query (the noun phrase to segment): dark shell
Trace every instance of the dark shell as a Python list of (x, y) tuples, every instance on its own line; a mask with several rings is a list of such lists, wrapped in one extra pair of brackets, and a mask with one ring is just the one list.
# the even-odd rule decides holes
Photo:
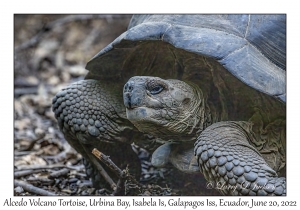
[[(212, 59), (207, 61), (215, 60), (233, 75), (245, 84), (259, 91), (267, 94), (285, 102), (286, 90), (286, 15), (134, 15), (129, 26), (128, 30), (121, 35), (114, 41), (102, 50), (87, 64), (87, 68), (90, 72), (87, 78), (119, 80), (123, 84), (130, 77), (136, 75), (145, 75), (158, 76), (164, 78), (186, 79), (195, 78), (196, 74), (191, 65), (187, 61), (201, 60), (201, 56)], [(194, 57), (190, 54), (198, 55), (198, 57)]]

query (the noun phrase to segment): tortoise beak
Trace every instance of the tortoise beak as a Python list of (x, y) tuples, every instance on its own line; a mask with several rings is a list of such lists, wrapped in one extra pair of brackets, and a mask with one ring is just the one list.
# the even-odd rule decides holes
[(129, 80), (124, 86), (123, 94), (124, 104), (127, 109), (133, 109), (141, 106), (142, 104), (142, 102), (145, 96), (145, 87), (144, 83), (140, 82), (132, 81)]

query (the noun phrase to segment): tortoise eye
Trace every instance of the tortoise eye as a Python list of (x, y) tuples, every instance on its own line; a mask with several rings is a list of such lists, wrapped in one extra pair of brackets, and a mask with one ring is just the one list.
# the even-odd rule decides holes
[(157, 85), (153, 87), (150, 91), (151, 94), (154, 95), (159, 94), (164, 88), (164, 87), (160, 85)]

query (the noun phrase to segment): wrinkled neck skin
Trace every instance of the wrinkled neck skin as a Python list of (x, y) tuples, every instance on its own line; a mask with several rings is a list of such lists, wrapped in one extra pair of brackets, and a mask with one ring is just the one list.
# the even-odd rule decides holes
[(172, 140), (177, 141), (191, 141), (196, 139), (198, 133), (201, 133), (205, 128), (206, 115), (205, 110), (207, 107), (202, 92), (198, 86), (190, 83), (191, 84), (188, 84), (191, 88), (193, 92), (193, 97), (190, 101), (188, 106), (186, 106), (178, 116), (178, 117), (175, 121), (171, 121), (167, 124), (166, 125), (170, 131), (170, 132), (175, 134), (176, 135), (172, 136)]

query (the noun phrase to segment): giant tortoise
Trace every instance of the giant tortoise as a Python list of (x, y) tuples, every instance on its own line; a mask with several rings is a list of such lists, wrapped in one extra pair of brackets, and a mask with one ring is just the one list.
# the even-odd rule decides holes
[(85, 79), (70, 85), (57, 94), (53, 100), (53, 109), (60, 128), (68, 142), (85, 158), (87, 173), (91, 177), (95, 187), (100, 187), (103, 179), (99, 173), (105, 166), (96, 160), (91, 153), (93, 148), (97, 148), (109, 156), (121, 169), (129, 165), (130, 173), (137, 175), (141, 172), (139, 160), (131, 147), (132, 142), (153, 152), (152, 164), (157, 167), (164, 167), (167, 163), (171, 163), (180, 170), (187, 173), (202, 173), (207, 181), (217, 186), (225, 186), (218, 188), (224, 195), (286, 195), (285, 167), (286, 163), (286, 75), (285, 65), (286, 45), (286, 15), (134, 15), (126, 31), (88, 62), (86, 68), (89, 72)]

